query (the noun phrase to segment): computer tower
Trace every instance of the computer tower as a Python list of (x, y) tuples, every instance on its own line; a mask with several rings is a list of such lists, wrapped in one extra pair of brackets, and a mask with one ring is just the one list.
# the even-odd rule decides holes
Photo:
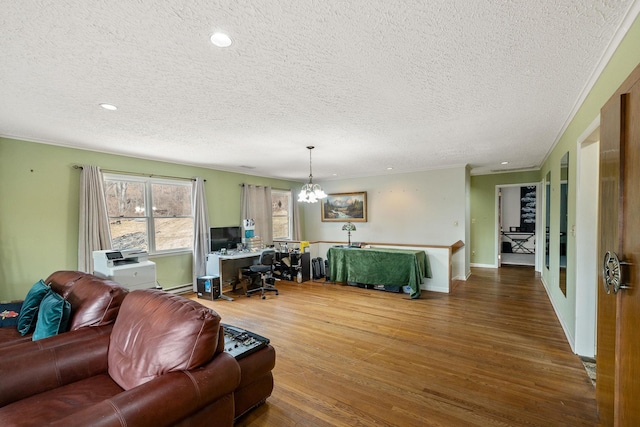
[(201, 276), (197, 278), (197, 294), (198, 298), (203, 298), (205, 299), (214, 300), (220, 297), (220, 280), (219, 276)]

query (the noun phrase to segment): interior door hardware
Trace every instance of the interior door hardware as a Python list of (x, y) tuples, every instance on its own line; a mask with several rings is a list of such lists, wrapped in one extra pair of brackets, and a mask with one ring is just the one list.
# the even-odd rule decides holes
[(610, 294), (612, 289), (615, 295), (620, 289), (629, 289), (631, 288), (627, 283), (622, 283), (624, 278), (621, 266), (628, 266), (632, 264), (624, 261), (620, 261), (618, 256), (615, 252), (607, 251), (604, 257), (603, 264), (603, 270), (604, 288), (607, 294)]

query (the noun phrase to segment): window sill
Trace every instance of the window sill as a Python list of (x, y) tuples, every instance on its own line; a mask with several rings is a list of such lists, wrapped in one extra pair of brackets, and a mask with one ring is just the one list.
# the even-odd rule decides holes
[(174, 256), (179, 256), (183, 255), (192, 254), (193, 252), (192, 250), (188, 249), (184, 250), (179, 250), (162, 252), (150, 253), (149, 256), (150, 259), (157, 258), (169, 257)]

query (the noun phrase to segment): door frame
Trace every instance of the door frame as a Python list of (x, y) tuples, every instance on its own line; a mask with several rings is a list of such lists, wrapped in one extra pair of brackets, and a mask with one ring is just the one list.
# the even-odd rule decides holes
[[(576, 212), (581, 212), (576, 217), (575, 244), (576, 248), (575, 265), (575, 328), (573, 349), (576, 354), (592, 358), (596, 355), (598, 280), (598, 222), (599, 192), (598, 186), (599, 164), (600, 114), (586, 129), (577, 140), (576, 207)], [(582, 179), (594, 180), (596, 184), (583, 182)]]
[(495, 186), (495, 224), (494, 228), (496, 232), (494, 248), (494, 264), (496, 268), (500, 268), (501, 264), (500, 260), (501, 248), (500, 218), (501, 214), (500, 192), (501, 188), (511, 187), (536, 186), (536, 221), (535, 226), (536, 230), (535, 235), (535, 246), (534, 253), (535, 264), (534, 268), (536, 272), (541, 272), (542, 254), (545, 251), (540, 251), (539, 248), (542, 236), (541, 227), (541, 189), (542, 187), (541, 182), (534, 182), (532, 183), (500, 184)]

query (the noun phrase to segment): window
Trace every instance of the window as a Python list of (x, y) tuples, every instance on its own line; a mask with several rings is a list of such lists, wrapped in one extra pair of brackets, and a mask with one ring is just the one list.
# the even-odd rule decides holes
[(292, 235), (291, 230), (291, 192), (289, 191), (272, 189), (272, 211), (273, 233), (273, 240), (290, 240)]
[(139, 248), (153, 254), (192, 250), (193, 242), (193, 218), (191, 198), (191, 183), (186, 181), (104, 174), (105, 192), (113, 249)]

